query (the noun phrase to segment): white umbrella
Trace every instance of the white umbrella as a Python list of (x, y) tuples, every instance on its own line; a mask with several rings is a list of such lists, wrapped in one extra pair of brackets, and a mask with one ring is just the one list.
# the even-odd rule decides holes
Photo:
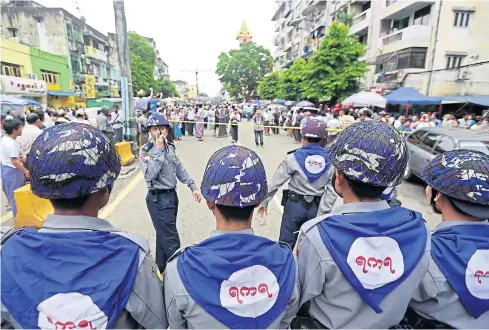
[(0, 97), (0, 102), (2, 105), (19, 106), (24, 106), (28, 104), (28, 101), (24, 99), (16, 97), (5, 95), (2, 94)]
[(371, 92), (362, 91), (349, 97), (342, 102), (343, 105), (352, 105), (355, 107), (374, 106), (382, 108), (386, 107), (387, 100), (385, 98), (378, 94)]

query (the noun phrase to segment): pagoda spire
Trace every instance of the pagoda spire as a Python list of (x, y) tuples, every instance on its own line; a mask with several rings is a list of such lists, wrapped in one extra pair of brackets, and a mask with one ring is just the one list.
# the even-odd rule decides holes
[(241, 27), (237, 35), (236, 39), (238, 40), (240, 44), (249, 42), (252, 38), (252, 36), (248, 29), (245, 21), (243, 20)]

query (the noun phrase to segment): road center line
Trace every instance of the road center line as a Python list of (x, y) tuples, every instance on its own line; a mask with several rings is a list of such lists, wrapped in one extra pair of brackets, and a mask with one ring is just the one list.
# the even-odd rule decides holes
[(116, 209), (119, 204), (123, 202), (132, 190), (143, 180), (143, 176), (142, 172), (139, 172), (131, 181), (128, 185), (123, 188), (123, 189), (115, 199), (115, 200), (107, 205), (99, 215), (99, 218), (104, 219), (105, 219)]

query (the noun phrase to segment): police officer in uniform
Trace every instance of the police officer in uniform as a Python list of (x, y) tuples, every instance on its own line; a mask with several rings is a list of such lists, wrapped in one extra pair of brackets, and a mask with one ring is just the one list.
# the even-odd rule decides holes
[(143, 238), (114, 228), (108, 221), (98, 218), (98, 212), (108, 203), (113, 184), (119, 174), (121, 167), (120, 159), (107, 137), (95, 128), (84, 124), (72, 123), (68, 125), (58, 125), (48, 128), (34, 141), (28, 161), (30, 170), (31, 189), (36, 196), (50, 200), (54, 208), (54, 214), (48, 215), (40, 229), (29, 228), (8, 232), (2, 237), (1, 258), (1, 316), (15, 328), (68, 329), (78, 328), (95, 329), (168, 328), (164, 306), (162, 278), (152, 260), (148, 243)]
[(290, 248), (286, 245), (255, 235), (251, 225), (254, 210), (267, 195), (267, 184), (264, 166), (256, 153), (245, 147), (232, 145), (216, 151), (207, 164), (202, 183), (202, 192), (208, 207), (215, 217), (216, 227), (209, 238), (198, 244), (183, 249), (174, 255), (168, 263), (164, 276), (165, 298), (170, 328), (175, 329), (189, 328), (194, 329), (208, 329), (236, 328), (246, 329), (287, 328), (298, 310), (299, 290), (297, 279), (296, 264)]
[(489, 327), (489, 162), (489, 156), (480, 152), (471, 150), (454, 150), (438, 156), (423, 170), (422, 178), (427, 184), (426, 195), (434, 211), (442, 215), (442, 220), (432, 233), (431, 259), (427, 274), (411, 300), (410, 307), (403, 321), (415, 328), (422, 329), (458, 328), (471, 329), (484, 329)]
[(325, 150), (320, 144), (321, 139), (326, 138), (326, 127), (322, 120), (313, 119), (308, 121), (300, 131), (303, 138), (303, 147), (289, 152), (275, 173), (269, 185), (268, 196), (262, 203), (257, 213), (262, 217), (266, 215), (268, 205), (282, 185), (289, 180), (288, 190), (283, 190), (282, 205), (284, 209), (281, 225), (279, 240), (288, 244), (293, 250), (297, 238), (297, 234), (302, 224), (319, 215), (327, 213), (332, 209), (337, 197), (332, 187), (331, 182), (333, 170), (330, 163), (325, 154)]
[(328, 146), (327, 154), (334, 167), (334, 188), (343, 201), (343, 205), (335, 206), (330, 213), (307, 222), (302, 226), (296, 247), (301, 291), (301, 314), (305, 314), (322, 328), (389, 328), (398, 324), (403, 317), (412, 296), (426, 274), (429, 262), (430, 240), (429, 230), (420, 213), (400, 207), (390, 208), (387, 202), (380, 198), (385, 188), (398, 185), (402, 178), (408, 157), (405, 141), (396, 130), (380, 122), (366, 121), (352, 124), (340, 133), (335, 141)]
[(169, 133), (169, 122), (160, 113), (154, 113), (148, 119), (146, 125), (154, 142), (148, 143), (142, 146), (140, 153), (140, 162), (144, 176), (148, 186), (148, 193), (146, 197), (146, 202), (156, 233), (156, 263), (162, 273), (165, 268), (167, 260), (180, 248), (180, 241), (176, 225), (179, 201), (176, 191), (177, 179), (188, 186), (191, 189), (194, 199), (200, 203), (201, 197), (200, 191), (176, 154), (176, 150), (173, 142), (168, 142), (167, 138)]

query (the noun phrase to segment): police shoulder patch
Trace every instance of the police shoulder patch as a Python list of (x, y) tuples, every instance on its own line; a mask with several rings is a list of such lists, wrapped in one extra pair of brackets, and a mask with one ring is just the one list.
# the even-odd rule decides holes
[(142, 162), (146, 164), (150, 162), (151, 158), (149, 154), (147, 153), (142, 152), (140, 155), (140, 158)]

